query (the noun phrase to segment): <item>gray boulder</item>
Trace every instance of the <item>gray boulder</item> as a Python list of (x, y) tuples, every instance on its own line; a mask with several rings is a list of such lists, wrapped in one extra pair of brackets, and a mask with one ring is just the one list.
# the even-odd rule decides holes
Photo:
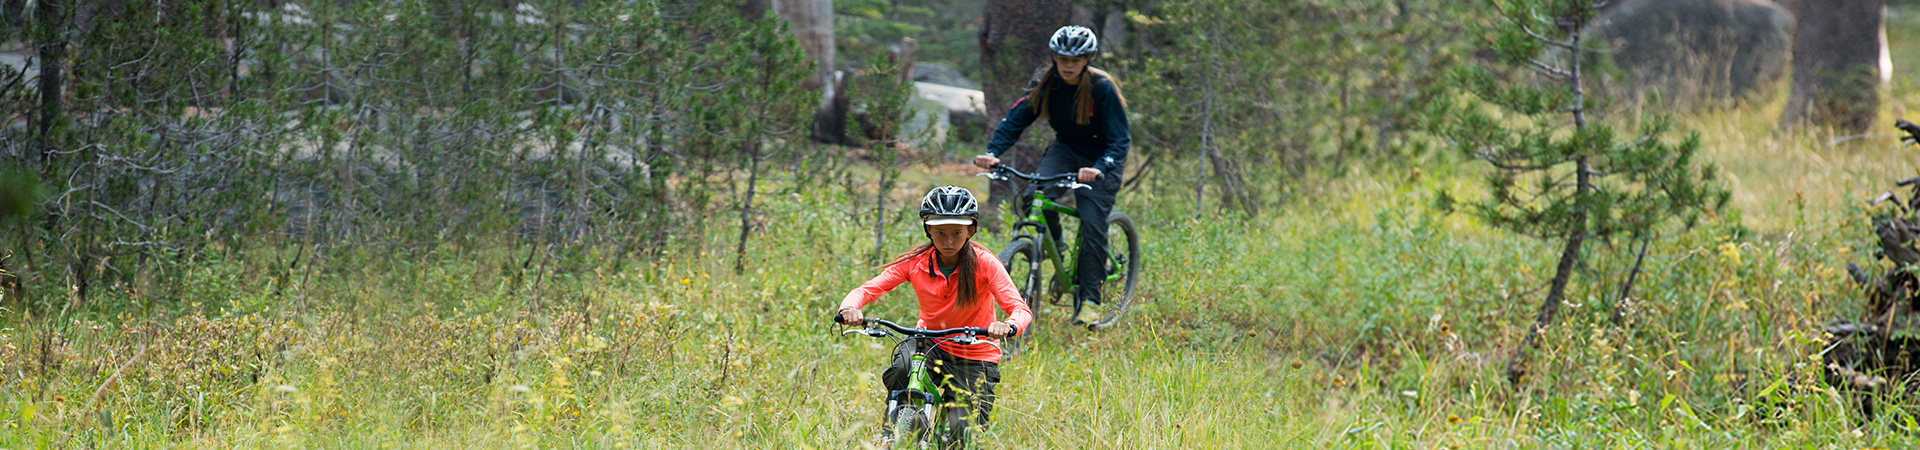
[(1790, 12), (1769, 0), (1627, 0), (1607, 9), (1587, 32), (1587, 37), (1606, 44), (1614, 64), (1625, 72), (1625, 77), (1608, 83), (1629, 95), (1657, 93), (1659, 97), (1679, 105), (1711, 105), (1744, 98), (1757, 92), (1766, 92), (1788, 72), (1793, 18)]
[(914, 148), (927, 149), (946, 141), (951, 129), (949, 111), (940, 101), (922, 96), (909, 99), (907, 118), (900, 125), (898, 137)]
[(945, 111), (940, 116), (952, 127), (956, 127), (962, 130), (959, 136), (961, 140), (975, 140), (975, 133), (984, 133), (987, 127), (984, 106), (984, 95), (981, 90), (916, 81), (915, 86), (918, 99), (941, 105)]
[(36, 66), (30, 62), (32, 55), (25, 48), (17, 52), (9, 51), (0, 51), (0, 66), (5, 66), (6, 70), (0, 73), (1, 74), (10, 74), (14, 71), (23, 71), (25, 76), (20, 78), (24, 80), (36, 79), (38, 76), (38, 70)]
[(967, 78), (958, 70), (944, 64), (928, 62), (915, 62), (911, 74), (913, 81), (965, 88), (979, 91), (982, 87), (977, 83)]

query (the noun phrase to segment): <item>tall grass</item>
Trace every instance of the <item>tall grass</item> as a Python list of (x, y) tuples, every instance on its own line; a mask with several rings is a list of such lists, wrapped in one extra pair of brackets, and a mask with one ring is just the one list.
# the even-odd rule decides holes
[[(982, 438), (985, 448), (1487, 448), (1492, 447), (1839, 448), (1915, 446), (1909, 413), (1859, 417), (1845, 396), (1817, 383), (1822, 321), (1859, 315), (1860, 303), (1840, 266), (1870, 260), (1860, 201), (1888, 187), (1888, 180), (1918, 171), (1891, 137), (1776, 133), (1777, 103), (1690, 115), (1681, 124), (1705, 134), (1705, 155), (1725, 169), (1735, 204), (1704, 227), (1654, 244), (1622, 327), (1607, 321), (1621, 296), (1614, 282), (1634, 256), (1624, 245), (1599, 247), (1577, 280), (1559, 323), (1546, 332), (1533, 380), (1515, 389), (1498, 372), (1538, 303), (1554, 250), (1431, 208), (1436, 191), (1472, 192), (1478, 168), (1445, 160), (1398, 162), (1297, 184), (1292, 203), (1255, 219), (1192, 214), (1185, 192), (1127, 192), (1119, 205), (1139, 222), (1146, 258), (1138, 307), (1116, 328), (1096, 333), (1061, 325), (1063, 313), (1045, 306), (1030, 350), (1004, 363), (994, 427)], [(521, 254), (427, 249), (411, 259), (349, 252), (297, 270), (219, 260), (199, 261), (179, 269), (180, 307), (151, 304), (138, 292), (114, 292), (84, 309), (50, 317), (0, 309), (0, 448), (153, 447), (415, 447), (860, 448), (875, 443), (886, 345), (866, 337), (842, 337), (824, 320), (844, 293), (873, 274), (871, 224), (843, 190), (773, 181), (742, 274), (734, 275), (726, 232), (637, 265), (596, 264), (591, 254), (573, 268), (522, 276)], [(985, 183), (951, 167), (905, 173), (884, 227), (890, 252), (922, 239), (907, 209), (926, 186), (952, 183), (982, 191)], [(900, 290), (869, 309), (870, 317), (913, 318), (911, 293)], [(1914, 99), (1910, 85), (1895, 83), (1893, 115)], [(1889, 28), (1897, 46), (1908, 29)]]
[[(1836, 252), (1861, 236), (1849, 213), (1814, 210), (1767, 219), (1782, 226), (1756, 235), (1737, 225), (1741, 215), (1655, 246), (1629, 327), (1608, 326), (1613, 285), (1579, 285), (1564, 321), (1549, 332), (1539, 379), (1515, 391), (1496, 372), (1538, 299), (1551, 250), (1428, 208), (1434, 191), (1470, 184), (1467, 174), (1438, 166), (1433, 170), (1387, 169), (1316, 183), (1299, 202), (1261, 219), (1191, 218), (1183, 203), (1143, 192), (1124, 195), (1121, 207), (1140, 221), (1147, 258), (1139, 308), (1116, 329), (1095, 333), (1059, 325), (1062, 313), (1045, 307), (1031, 351), (1007, 361), (988, 446), (1004, 448), (1166, 448), (1596, 446), (1854, 446), (1906, 438), (1851, 414), (1834, 393), (1813, 383), (1818, 322), (1845, 311), (1852, 297), (1834, 266), (1859, 255)], [(432, 255), (417, 261), (344, 257), (316, 276), (278, 279), (215, 260), (183, 272), (200, 307), (175, 316), (91, 313), (51, 321), (8, 310), (0, 353), (0, 447), (169, 446), (447, 447), (842, 448), (871, 444), (879, 426), (879, 383), (888, 349), (872, 338), (840, 336), (823, 320), (843, 293), (873, 274), (866, 226), (817, 207), (847, 200), (831, 189), (798, 189), (768, 196), (768, 213), (744, 274), (732, 275), (731, 259), (692, 248), (637, 268), (591, 270), (516, 283), (501, 265)], [(911, 319), (911, 296), (902, 289), (869, 310), (876, 317)], [(888, 240), (903, 249), (919, 238), (902, 207), (888, 227)], [(1600, 252), (1588, 272), (1614, 274), (1629, 262), (1623, 248)], [(909, 179), (982, 187), (962, 174), (940, 171)], [(902, 206), (918, 192), (895, 193)]]

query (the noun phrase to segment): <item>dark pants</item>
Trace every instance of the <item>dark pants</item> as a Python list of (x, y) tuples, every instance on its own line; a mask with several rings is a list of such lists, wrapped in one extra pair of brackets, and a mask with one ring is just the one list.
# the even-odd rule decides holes
[[(1079, 218), (1078, 251), (1075, 298), (1084, 301), (1098, 302), (1102, 299), (1100, 290), (1106, 276), (1106, 264), (1109, 254), (1107, 217), (1111, 213), (1121, 181), (1120, 173), (1103, 171), (1104, 178), (1088, 183), (1091, 189), (1073, 189), (1073, 200)], [(1037, 174), (1043, 176), (1069, 172), (1077, 172), (1080, 168), (1092, 167), (1094, 161), (1082, 158), (1070, 149), (1056, 142), (1043, 155)], [(1044, 215), (1050, 228), (1058, 233), (1060, 229), (1058, 214), (1048, 210)], [(1066, 197), (1065, 188), (1050, 188), (1045, 191), (1048, 197), (1060, 201)], [(1062, 238), (1057, 234), (1052, 238), (1057, 241)]]
[(930, 340), (906, 340), (897, 346), (891, 366), (882, 372), (882, 381), (889, 392), (908, 388), (911, 367), (911, 357), (917, 347), (926, 346), (926, 364), (930, 371), (933, 383), (940, 388), (940, 396), (952, 402), (959, 402), (968, 407), (952, 409), (945, 421), (951, 436), (958, 436), (969, 424), (967, 411), (971, 411), (972, 424), (984, 427), (988, 424), (995, 397), (994, 387), (1000, 380), (999, 363), (971, 360), (957, 357), (935, 347)]

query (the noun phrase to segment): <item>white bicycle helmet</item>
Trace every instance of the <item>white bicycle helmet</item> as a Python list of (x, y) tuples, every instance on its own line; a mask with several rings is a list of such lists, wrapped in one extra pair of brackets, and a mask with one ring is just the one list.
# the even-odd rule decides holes
[(1087, 27), (1070, 25), (1058, 29), (1049, 40), (1050, 49), (1057, 54), (1069, 56), (1090, 56), (1098, 52), (1098, 40), (1093, 31)]
[(956, 186), (949, 185), (935, 188), (925, 195), (922, 202), (920, 214), (925, 225), (944, 225), (949, 224), (972, 225), (977, 223), (978, 205), (970, 191)]

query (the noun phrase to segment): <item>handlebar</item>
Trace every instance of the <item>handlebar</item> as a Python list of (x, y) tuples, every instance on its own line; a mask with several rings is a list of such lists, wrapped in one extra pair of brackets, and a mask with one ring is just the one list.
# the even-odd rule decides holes
[[(1035, 183), (1053, 183), (1070, 184), (1072, 188), (1091, 187), (1077, 182), (1078, 173), (1070, 172), (1044, 176), (1020, 172), (1016, 169), (1003, 163), (996, 163), (991, 168), (992, 172), (976, 175), (1001, 180), (1009, 179), (1004, 174), (1010, 174), (1015, 177)], [(1103, 172), (1095, 177), (1096, 182), (1107, 178), (1107, 174)]]
[[(917, 337), (941, 337), (959, 334), (970, 336), (989, 336), (988, 328), (978, 327), (964, 327), (936, 330), (932, 330), (913, 327), (905, 327), (883, 319), (868, 318), (863, 320), (868, 326), (879, 325), (892, 330), (903, 335)], [(836, 313), (831, 319), (837, 323), (844, 324), (844, 317)]]
[[(904, 327), (892, 322), (881, 319), (868, 318), (863, 320), (868, 328), (861, 330), (849, 330), (841, 334), (860, 333), (875, 337), (887, 337), (886, 333), (876, 328), (882, 327), (890, 329), (902, 335), (907, 339), (936, 339), (945, 337), (944, 340), (963, 345), (973, 345), (982, 344), (1000, 347), (997, 343), (976, 338), (983, 336), (991, 336), (989, 329), (981, 327), (963, 327), (938, 330), (931, 330), (913, 327)], [(832, 316), (833, 321), (840, 324), (845, 324), (845, 318), (837, 313)], [(1019, 328), (1009, 323), (1011, 330), (1009, 337), (1019, 334)], [(946, 337), (946, 336), (960, 335), (956, 337)]]

